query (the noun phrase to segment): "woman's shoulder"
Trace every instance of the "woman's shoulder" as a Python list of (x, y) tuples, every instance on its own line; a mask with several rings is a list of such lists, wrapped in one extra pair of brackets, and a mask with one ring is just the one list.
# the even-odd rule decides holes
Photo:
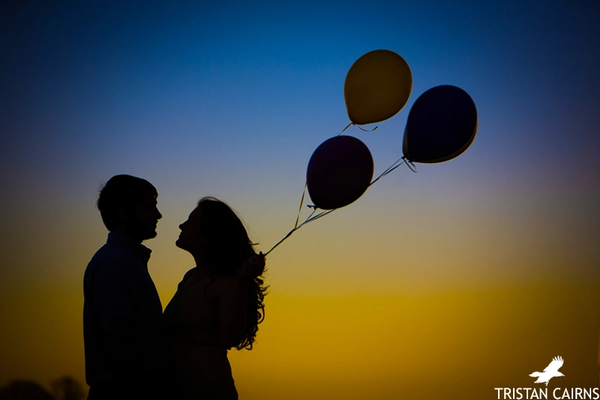
[(219, 275), (212, 277), (206, 288), (206, 295), (212, 298), (219, 298), (225, 293), (231, 290), (234, 286), (238, 278), (234, 276), (224, 275)]
[(211, 286), (218, 289), (224, 290), (231, 286), (235, 283), (238, 278), (234, 276), (224, 275), (220, 275), (216, 276), (211, 277), (210, 287)]
[(190, 277), (194, 272), (196, 269), (196, 267), (194, 267), (186, 272), (181, 280), (178, 285), (178, 289), (181, 289), (186, 282), (187, 282)]

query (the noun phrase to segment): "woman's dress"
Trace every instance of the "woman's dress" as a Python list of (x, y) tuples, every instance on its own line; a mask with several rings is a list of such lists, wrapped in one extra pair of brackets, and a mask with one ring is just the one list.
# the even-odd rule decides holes
[(167, 331), (173, 354), (173, 371), (175, 383), (179, 386), (181, 399), (237, 400), (238, 396), (235, 386), (230, 365), (227, 356), (227, 347), (223, 345), (219, 335), (218, 310), (216, 302), (211, 304), (205, 295), (206, 288), (217, 278), (197, 276), (195, 268), (186, 273), (173, 298), (166, 308), (164, 314)]

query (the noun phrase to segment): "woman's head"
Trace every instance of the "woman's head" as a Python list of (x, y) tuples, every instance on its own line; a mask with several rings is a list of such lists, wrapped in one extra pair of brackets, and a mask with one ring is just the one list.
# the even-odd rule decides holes
[(177, 246), (191, 253), (196, 259), (200, 259), (213, 275), (235, 275), (244, 261), (256, 253), (241, 220), (229, 206), (220, 200), (210, 197), (206, 197), (201, 199), (186, 221), (180, 225), (181, 233), (179, 238), (176, 242)]
[[(239, 218), (231, 208), (224, 203), (212, 197), (206, 197), (201, 199), (186, 221), (180, 225), (181, 233), (176, 245), (192, 254), (198, 263), (202, 264), (213, 276), (228, 275), (237, 275), (244, 261), (256, 254), (243, 224)], [(259, 277), (255, 277), (251, 281), (247, 304), (247, 324), (244, 331), (244, 336), (236, 347), (239, 351), (244, 348), (252, 349), (258, 328), (258, 324), (264, 319), (264, 299), (267, 289)]]
[(223, 202), (211, 197), (205, 197), (199, 201), (197, 208), (200, 210), (200, 228), (206, 238), (205, 257), (208, 266), (213, 265), (220, 264), (222, 269), (222, 274), (236, 274), (243, 263), (245, 261), (255, 253), (253, 245), (241, 220), (231, 208)]

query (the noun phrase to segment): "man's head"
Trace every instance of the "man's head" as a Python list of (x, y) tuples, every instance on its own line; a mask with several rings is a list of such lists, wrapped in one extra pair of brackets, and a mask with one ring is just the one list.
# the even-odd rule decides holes
[(96, 205), (100, 211), (103, 222), (109, 231), (122, 233), (136, 240), (141, 241), (152, 238), (156, 236), (156, 226), (158, 221), (162, 216), (157, 208), (157, 200), (158, 194), (156, 188), (146, 180), (128, 175), (118, 175), (111, 178), (102, 188)]

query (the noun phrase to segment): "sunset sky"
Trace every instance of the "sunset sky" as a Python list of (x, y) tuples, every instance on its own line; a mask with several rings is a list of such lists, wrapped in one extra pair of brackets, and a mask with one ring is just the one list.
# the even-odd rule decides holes
[(411, 105), (426, 89), (445, 84), (458, 86), (470, 94), (478, 109), (479, 127), (473, 145), (457, 159), (437, 164), (418, 164), (416, 174), (403, 166), (379, 181), (356, 202), (300, 229), (268, 256), (266, 316), (253, 351), (229, 352), (240, 399), (496, 399), (496, 387), (542, 387), (527, 375), (543, 369), (556, 355), (564, 357), (563, 377), (551, 380), (548, 387), (597, 387), (600, 316), (600, 6), (598, 0), (498, 1), (302, 1), (86, 1), (5, 1), (0, 10), (0, 387), (15, 379), (35, 380), (49, 389), (51, 381), (67, 374), (84, 384), (82, 317), (84, 268), (107, 234), (95, 205), (99, 187), (113, 175), (124, 173), (142, 177), (156, 185), (161, 218), (157, 238), (143, 243), (153, 250), (149, 267), (165, 308), (184, 273), (194, 266), (192, 257), (174, 246), (181, 224), (202, 196), (217, 196), (241, 214), (258, 249), (266, 252), (293, 227), (305, 182), (308, 159), (321, 142), (339, 133), (349, 122), (343, 95), (344, 79), (354, 61), (371, 50), (389, 49), (403, 56), (413, 72), (413, 92), (404, 110), (369, 133), (352, 126), (344, 133), (361, 139), (371, 150), (377, 175), (402, 156), (402, 136)]

